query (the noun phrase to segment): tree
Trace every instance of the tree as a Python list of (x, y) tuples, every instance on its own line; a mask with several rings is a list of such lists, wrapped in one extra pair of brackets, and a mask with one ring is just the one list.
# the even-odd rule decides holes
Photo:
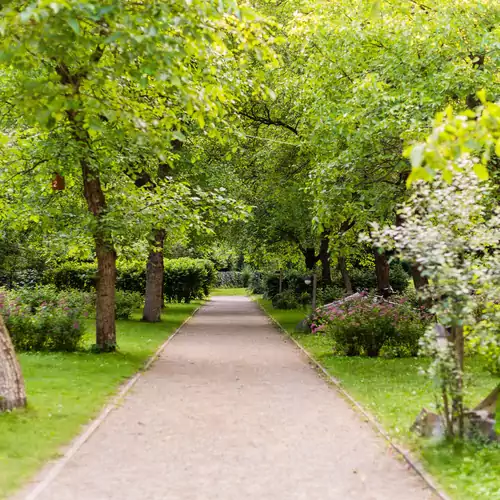
[(0, 314), (0, 412), (26, 406), (26, 396), (24, 384), (20, 366), (15, 354), (13, 345), (6, 326)]
[[(370, 236), (377, 245), (396, 251), (398, 256), (417, 266), (422, 275), (428, 279), (426, 285), (419, 290), (422, 298), (432, 305), (431, 310), (435, 315), (441, 327), (430, 326), (424, 338), (424, 351), (434, 359), (428, 372), (439, 381), (443, 394), (442, 407), (446, 419), (448, 435), (464, 437), (464, 328), (469, 329), (469, 342), (476, 337), (476, 344), (498, 345), (500, 338), (496, 329), (485, 328), (488, 318), (491, 327), (498, 314), (498, 308), (493, 306), (500, 290), (500, 213), (491, 194), (491, 186), (478, 180), (471, 168), (457, 173), (449, 184), (441, 175), (431, 183), (417, 182), (411, 199), (400, 210), (401, 224), (380, 229), (375, 223)], [(500, 357), (500, 349), (495, 352)]]
[[(42, 158), (39, 163), (30, 162), (29, 171), (50, 175), (54, 172), (81, 186), (91, 220), (92, 236), (98, 263), (96, 330), (96, 346), (103, 351), (115, 349), (114, 290), (116, 275), (116, 229), (123, 215), (116, 203), (117, 199), (139, 199), (131, 193), (135, 186), (124, 178), (134, 170), (140, 150), (146, 146), (154, 158), (169, 157), (171, 140), (181, 137), (186, 114), (203, 129), (209, 118), (223, 113), (223, 102), (232, 100), (240, 84), (247, 87), (244, 71), (251, 52), (265, 58), (267, 54), (267, 27), (246, 19), (246, 11), (230, 1), (214, 5), (210, 2), (181, 0), (157, 4), (119, 1), (101, 2), (68, 1), (25, 5), (17, 1), (3, 5), (0, 26), (3, 35), (1, 45), (4, 77), (15, 82), (5, 100), (24, 120), (15, 131), (9, 129), (6, 144), (10, 149), (22, 150), (36, 143), (46, 152), (63, 151), (64, 162), (59, 154)], [(155, 176), (155, 160), (146, 165), (150, 175)], [(217, 128), (211, 127), (210, 133), (217, 136)], [(30, 141), (21, 137), (27, 131)]]

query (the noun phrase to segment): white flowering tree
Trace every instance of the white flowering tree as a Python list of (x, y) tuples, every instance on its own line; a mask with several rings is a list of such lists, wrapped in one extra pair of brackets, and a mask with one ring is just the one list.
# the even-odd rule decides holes
[(464, 436), (464, 407), (463, 403), (464, 383), (464, 327), (468, 338), (473, 339), (476, 345), (500, 345), (500, 339), (494, 329), (477, 328), (478, 323), (484, 326), (487, 315), (496, 309), (491, 306), (500, 295), (500, 211), (494, 206), (490, 183), (479, 179), (474, 172), (478, 160), (466, 156), (457, 161), (456, 170), (453, 163), (448, 164), (455, 174), (450, 178), (437, 171), (431, 182), (418, 181), (414, 185), (413, 193), (408, 202), (400, 209), (400, 222), (397, 226), (381, 228), (374, 224), (371, 233), (371, 240), (380, 247), (395, 250), (399, 257), (417, 266), (428, 282), (419, 292), (423, 299), (427, 301), (436, 317), (438, 325), (429, 328), (422, 340), (423, 351), (433, 359), (428, 373), (438, 380), (442, 391), (442, 408), (448, 435)]

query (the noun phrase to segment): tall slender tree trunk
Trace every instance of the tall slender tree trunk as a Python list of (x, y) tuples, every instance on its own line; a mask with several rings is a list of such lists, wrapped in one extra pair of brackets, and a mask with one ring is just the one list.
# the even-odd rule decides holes
[(319, 255), (319, 259), (322, 265), (322, 280), (323, 284), (331, 284), (331, 266), (329, 248), (329, 241), (328, 234), (323, 234), (321, 239)]
[(389, 265), (389, 263), (385, 253), (381, 253), (376, 249), (374, 250), (375, 262), (375, 266), (377, 281), (377, 291), (381, 296), (387, 297), (390, 293)]
[(458, 436), (463, 439), (465, 431), (463, 389), (464, 353), (464, 341), (463, 326), (455, 326), (451, 328), (452, 334), (452, 339), (454, 343), (454, 348), (455, 352), (457, 373), (455, 375), (455, 393), (453, 396), (453, 413), (458, 422)]
[(352, 284), (350, 278), (349, 274), (347, 270), (346, 259), (344, 256), (339, 256), (338, 259), (338, 267), (343, 279), (345, 289), (348, 294), (352, 294), (353, 292)]
[(85, 196), (89, 210), (96, 219), (97, 225), (95, 238), (96, 252), (98, 264), (96, 311), (96, 348), (103, 351), (113, 351), (116, 347), (115, 299), (116, 271), (116, 255), (111, 236), (107, 230), (103, 228), (101, 218), (106, 208), (105, 198), (98, 172), (92, 169), (86, 159), (82, 157), (81, 162)]
[(165, 230), (154, 230), (154, 238), (153, 247), (150, 251), (148, 261), (146, 272), (146, 283), (145, 304), (143, 312), (143, 321), (150, 322), (157, 322), (161, 320), (161, 314), (163, 303), (164, 258), (164, 248)]
[(14, 348), (8, 330), (0, 314), (0, 412), (22, 407), (26, 406), (26, 395), (25, 388), (20, 366), (15, 354)]

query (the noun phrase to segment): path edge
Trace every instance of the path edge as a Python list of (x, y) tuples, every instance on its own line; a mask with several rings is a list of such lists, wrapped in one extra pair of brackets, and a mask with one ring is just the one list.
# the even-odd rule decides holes
[[(112, 411), (116, 409), (124, 398), (161, 355), (169, 343), (179, 334), (182, 329), (198, 312), (204, 304), (200, 304), (181, 324), (157, 349), (147, 360), (142, 368), (125, 382), (118, 391), (103, 408), (97, 417), (86, 424), (83, 432), (79, 434), (69, 443), (68, 447), (61, 457), (55, 460), (50, 462), (39, 471), (29, 483), (11, 497), (11, 500), (36, 500), (43, 491), (52, 483), (81, 448), (100, 427), (105, 421)], [(23, 490), (27, 492), (23, 495)]]
[(418, 459), (411, 453), (396, 443), (372, 414), (368, 411), (349, 393), (342, 387), (341, 381), (329, 373), (324, 366), (320, 363), (273, 317), (269, 314), (262, 304), (258, 300), (254, 300), (263, 312), (280, 332), (288, 339), (292, 341), (295, 345), (308, 359), (314, 366), (318, 370), (325, 376), (327, 380), (333, 384), (335, 388), (355, 409), (359, 413), (365, 418), (373, 429), (386, 440), (391, 447), (422, 479), (433, 492), (442, 500), (452, 500), (437, 484)]

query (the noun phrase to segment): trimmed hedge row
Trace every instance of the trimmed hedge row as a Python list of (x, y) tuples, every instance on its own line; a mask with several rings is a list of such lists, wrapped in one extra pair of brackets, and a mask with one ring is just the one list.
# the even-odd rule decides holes
[[(178, 259), (165, 259), (164, 298), (166, 302), (189, 302), (194, 299), (201, 298), (209, 294), (211, 287), (216, 283), (216, 272), (212, 262), (202, 259), (180, 258)], [(68, 261), (48, 270), (44, 275), (43, 280), (45, 284), (54, 284), (58, 290), (75, 289), (83, 291), (92, 291), (96, 285), (97, 264), (93, 262), (76, 262)], [(117, 291), (136, 292), (144, 295), (146, 286), (146, 264), (136, 261), (117, 264)]]

